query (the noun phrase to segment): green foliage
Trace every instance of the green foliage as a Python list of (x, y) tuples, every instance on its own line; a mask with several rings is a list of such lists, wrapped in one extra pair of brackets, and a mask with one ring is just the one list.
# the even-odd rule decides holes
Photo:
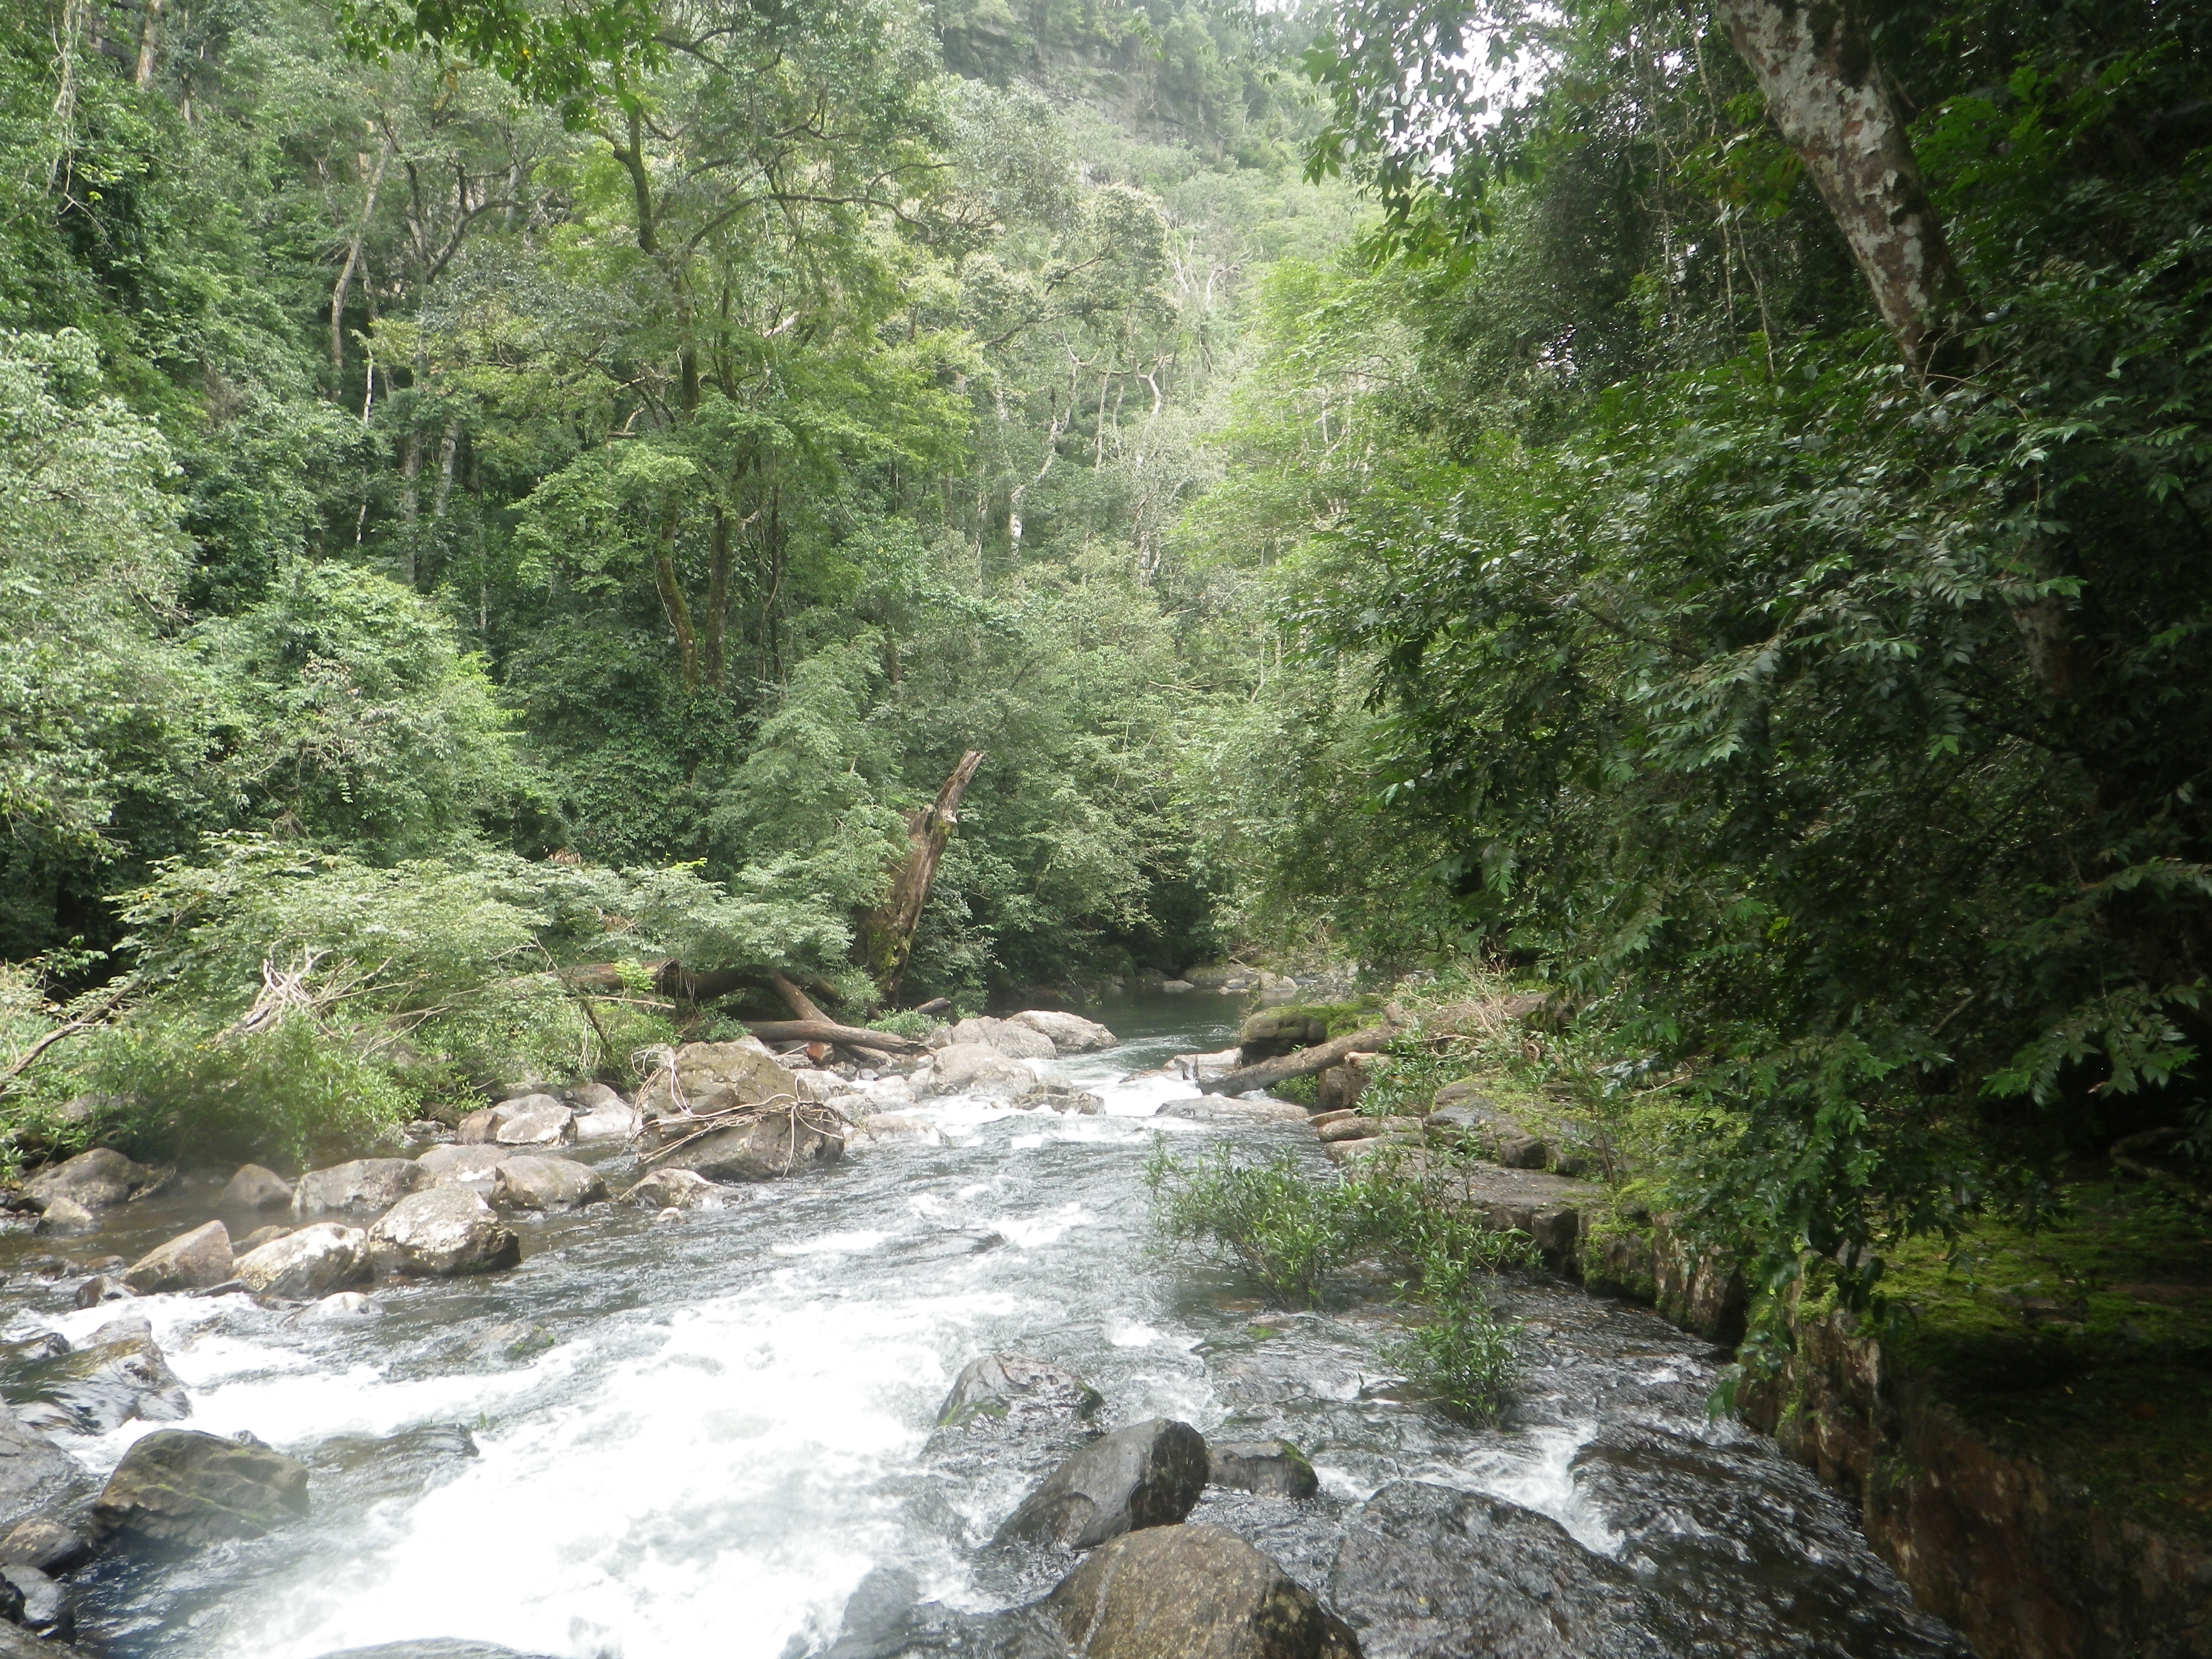
[(1341, 1264), (1351, 1241), (1344, 1224), (1345, 1188), (1313, 1183), (1287, 1148), (1261, 1164), (1243, 1164), (1225, 1144), (1186, 1162), (1170, 1158), (1164, 1140), (1157, 1139), (1146, 1170), (1158, 1224), (1170, 1237), (1207, 1241), (1226, 1252), (1279, 1298), (1311, 1302), (1318, 1298), (1324, 1276)]

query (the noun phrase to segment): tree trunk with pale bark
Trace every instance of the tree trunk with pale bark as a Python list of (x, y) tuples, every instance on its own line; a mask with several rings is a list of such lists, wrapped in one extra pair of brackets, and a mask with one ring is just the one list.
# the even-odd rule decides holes
[(887, 999), (895, 997), (911, 951), (938, 863), (957, 823), (960, 800), (984, 757), (984, 751), (965, 751), (933, 803), (908, 816), (909, 851), (894, 875), (883, 902), (858, 918), (858, 944), (864, 963)]

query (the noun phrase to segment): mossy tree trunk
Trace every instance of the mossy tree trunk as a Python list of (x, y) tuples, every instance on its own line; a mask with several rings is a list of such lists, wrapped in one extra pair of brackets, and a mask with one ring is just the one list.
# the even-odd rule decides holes
[(984, 757), (984, 751), (969, 750), (964, 753), (931, 805), (908, 816), (909, 852), (895, 872), (882, 903), (858, 917), (857, 942), (864, 963), (887, 999), (894, 999), (907, 964), (939, 862), (957, 821), (959, 802)]

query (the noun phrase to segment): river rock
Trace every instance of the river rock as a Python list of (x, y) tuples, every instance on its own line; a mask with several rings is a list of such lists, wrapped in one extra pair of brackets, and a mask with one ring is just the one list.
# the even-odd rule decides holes
[(1297, 1447), (1279, 1438), (1249, 1442), (1209, 1443), (1209, 1484), (1265, 1495), (1304, 1500), (1318, 1494), (1318, 1479), (1310, 1463)]
[(35, 1232), (42, 1236), (63, 1236), (94, 1231), (99, 1225), (98, 1217), (92, 1210), (65, 1195), (55, 1194), (45, 1199)]
[(433, 1638), (398, 1642), (322, 1655), (321, 1659), (547, 1659), (547, 1656), (526, 1654), (503, 1646), (452, 1638)]
[(63, 1197), (90, 1211), (118, 1206), (158, 1187), (161, 1175), (110, 1148), (94, 1148), (44, 1170), (24, 1186), (24, 1197), (30, 1208), (44, 1211), (51, 1200)]
[(1259, 1011), (1247, 1017), (1240, 1029), (1238, 1054), (1242, 1065), (1250, 1065), (1327, 1042), (1328, 1038), (1327, 1021), (1323, 1017), (1295, 1008), (1275, 1008)]
[(1358, 1638), (1273, 1560), (1225, 1529), (1209, 1526), (1164, 1525), (1114, 1538), (1062, 1581), (1044, 1601), (1076, 1654), (1085, 1659), (1360, 1659)]
[(660, 1169), (690, 1170), (715, 1182), (745, 1182), (772, 1179), (834, 1164), (843, 1156), (844, 1139), (793, 1113), (771, 1111), (768, 1115), (709, 1132), (684, 1144), (655, 1161)]
[(303, 1174), (295, 1188), (292, 1210), (295, 1219), (306, 1220), (330, 1214), (365, 1213), (386, 1210), (426, 1184), (429, 1176), (416, 1161), (402, 1158), (374, 1158), (351, 1162)]
[(491, 1190), (497, 1170), (505, 1160), (518, 1154), (503, 1146), (479, 1143), (434, 1146), (423, 1152), (416, 1160), (427, 1173), (426, 1186), (463, 1185), (488, 1194)]
[(572, 1159), (524, 1154), (508, 1158), (497, 1168), (489, 1197), (495, 1209), (570, 1212), (609, 1198), (605, 1182), (597, 1171)]
[(1198, 1121), (1307, 1121), (1306, 1109), (1293, 1103), (1258, 1097), (1203, 1096), (1167, 1102), (1157, 1109), (1154, 1116)]
[(859, 1141), (854, 1144), (907, 1141), (933, 1146), (944, 1144), (942, 1133), (937, 1126), (918, 1117), (899, 1113), (876, 1113), (858, 1123)]
[(314, 1223), (264, 1245), (238, 1260), (234, 1267), (234, 1275), (255, 1293), (287, 1299), (317, 1299), (362, 1277), (368, 1270), (367, 1236), (362, 1231), (332, 1222)]
[(40, 1569), (21, 1563), (0, 1562), (0, 1578), (21, 1597), (20, 1609), (10, 1617), (17, 1623), (38, 1635), (55, 1641), (68, 1642), (75, 1636), (74, 1608), (67, 1591)]
[(96, 1274), (87, 1278), (77, 1288), (73, 1297), (73, 1305), (79, 1310), (89, 1309), (110, 1301), (130, 1299), (131, 1293), (116, 1279), (106, 1274)]
[(1103, 1097), (1055, 1079), (1040, 1079), (1030, 1091), (1018, 1097), (1015, 1103), (1027, 1109), (1048, 1109), (1066, 1115), (1100, 1115), (1103, 1112)]
[(228, 1232), (222, 1222), (217, 1219), (161, 1245), (125, 1271), (122, 1282), (135, 1294), (144, 1295), (162, 1291), (198, 1289), (221, 1284), (232, 1277), (233, 1259)]
[(198, 1547), (227, 1540), (256, 1537), (307, 1511), (308, 1471), (303, 1465), (263, 1445), (191, 1431), (163, 1430), (147, 1436), (130, 1447), (94, 1505), (94, 1526), (100, 1534), (159, 1547)]
[(369, 1230), (366, 1245), (372, 1267), (377, 1270), (423, 1276), (450, 1276), (499, 1270), (514, 1266), (520, 1261), (520, 1239), (501, 1224), (482, 1196), (465, 1187), (446, 1186), (415, 1193), (404, 1199)]
[(937, 1051), (928, 1079), (915, 1091), (921, 1097), (970, 1093), (1010, 1101), (1036, 1091), (1039, 1078), (1029, 1066), (981, 1043), (953, 1043)]
[(575, 1112), (551, 1094), (534, 1093), (507, 1100), (463, 1118), (458, 1139), (462, 1146), (491, 1145), (521, 1147), (563, 1145), (574, 1139)]
[(574, 1137), (580, 1142), (626, 1139), (635, 1133), (641, 1121), (640, 1115), (618, 1091), (597, 1082), (582, 1085), (568, 1091), (569, 1103), (575, 1108)]
[(629, 1103), (618, 1091), (606, 1084), (593, 1080), (575, 1085), (562, 1091), (562, 1097), (580, 1116), (619, 1108), (628, 1109)]
[(1008, 1023), (1028, 1027), (1048, 1038), (1059, 1055), (1099, 1051), (1114, 1047), (1118, 1041), (1115, 1034), (1101, 1024), (1072, 1013), (1044, 1010), (1029, 1010), (1011, 1015)]
[(288, 1237), (296, 1230), (288, 1225), (270, 1224), (256, 1229), (233, 1244), (234, 1261), (272, 1242)]
[(1078, 1549), (1088, 1549), (1121, 1533), (1181, 1522), (1202, 1495), (1208, 1464), (1206, 1441), (1191, 1425), (1170, 1419), (1152, 1419), (1116, 1431), (1076, 1454), (1046, 1479), (1000, 1528), (994, 1540), (1051, 1543)]
[(361, 1292), (335, 1291), (312, 1303), (296, 1316), (299, 1323), (316, 1325), (359, 1323), (384, 1317), (384, 1310), (376, 1301)]
[(258, 1164), (247, 1164), (240, 1167), (228, 1182), (218, 1202), (218, 1209), (232, 1212), (252, 1212), (290, 1207), (294, 1194), (293, 1186), (270, 1170)]
[(686, 1104), (696, 1112), (714, 1104), (755, 1105), (796, 1097), (794, 1077), (757, 1040), (747, 1039), (734, 1042), (689, 1044), (675, 1050), (671, 1061), (657, 1068), (638, 1096), (638, 1108), (655, 1116), (680, 1112)]
[(1051, 1036), (1028, 1025), (988, 1017), (963, 1019), (951, 1026), (945, 1046), (981, 1045), (1013, 1060), (1052, 1060), (1058, 1051)]
[(626, 1190), (623, 1201), (659, 1209), (720, 1208), (730, 1195), (726, 1189), (688, 1169), (657, 1170)]
[(150, 1323), (139, 1316), (114, 1320), (97, 1329), (85, 1345), (70, 1352), (40, 1360), (23, 1367), (10, 1383), (19, 1418), (30, 1427), (52, 1432), (106, 1433), (129, 1420), (175, 1421), (191, 1415), (190, 1399), (153, 1339)]
[(0, 1525), (9, 1528), (4, 1541), (0, 1541), (0, 1559), (25, 1559), (48, 1571), (66, 1570), (58, 1565), (63, 1550), (56, 1535), (69, 1533), (67, 1528), (45, 1516), (72, 1507), (85, 1492), (88, 1477), (78, 1461), (0, 1404)]
[(82, 1534), (58, 1521), (41, 1515), (19, 1522), (0, 1537), (0, 1562), (30, 1566), (52, 1577), (68, 1573), (86, 1564), (93, 1555), (92, 1546)]
[(1583, 1547), (1555, 1521), (1492, 1497), (1414, 1481), (1397, 1481), (1380, 1489), (1348, 1520), (1329, 1577), (1329, 1596), (1335, 1607), (1358, 1629), (1370, 1659), (1662, 1659), (1668, 1650), (1652, 1632), (1657, 1613), (1627, 1569)]
[(1002, 1351), (981, 1356), (963, 1367), (941, 1407), (936, 1421), (940, 1427), (964, 1429), (1006, 1426), (1018, 1428), (1043, 1423), (1058, 1425), (1088, 1419), (1105, 1403), (1103, 1395), (1076, 1373), (1045, 1360)]

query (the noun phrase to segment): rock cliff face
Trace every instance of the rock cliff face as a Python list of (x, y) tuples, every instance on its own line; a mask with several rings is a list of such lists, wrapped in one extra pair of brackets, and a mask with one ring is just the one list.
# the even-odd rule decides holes
[(1893, 1374), (1880, 1342), (1856, 1331), (1848, 1314), (1832, 1311), (1800, 1324), (1797, 1349), (1779, 1378), (1748, 1400), (1745, 1416), (1828, 1482), (1858, 1498), (1867, 1537), (1899, 1572), (1922, 1607), (1955, 1626), (1984, 1659), (2179, 1659), (2212, 1653), (2212, 1551), (2094, 1502), (2087, 1492), (2027, 1456), (1998, 1448), (1936, 1397), (1927, 1377)]

